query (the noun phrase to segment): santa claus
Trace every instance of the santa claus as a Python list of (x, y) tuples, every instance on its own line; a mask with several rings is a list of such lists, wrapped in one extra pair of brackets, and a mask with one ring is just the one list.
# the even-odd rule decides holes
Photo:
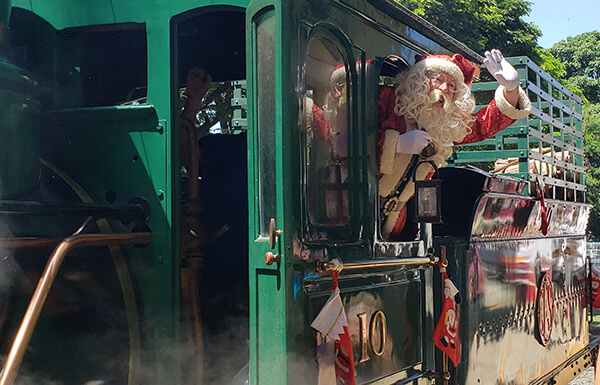
[(518, 72), (505, 60), (500, 51), (485, 52), (484, 64), (500, 85), (495, 92), (495, 96), (488, 106), (473, 114), (476, 104), (470, 89), (475, 67), (460, 54), (444, 55), (418, 56), (414, 65), (409, 69), (397, 75), (395, 88), (382, 86), (379, 92), (379, 193), (382, 200), (382, 218), (381, 235), (386, 240), (405, 240), (415, 236), (413, 231), (405, 231), (406, 219), (406, 203), (414, 194), (413, 176), (405, 173), (415, 154), (420, 154), (422, 163), (414, 173), (414, 179), (423, 180), (432, 177), (435, 168), (446, 164), (445, 160), (452, 154), (454, 145), (481, 141), (508, 127), (516, 120), (527, 117), (531, 109), (531, 103), (523, 89), (519, 85)]

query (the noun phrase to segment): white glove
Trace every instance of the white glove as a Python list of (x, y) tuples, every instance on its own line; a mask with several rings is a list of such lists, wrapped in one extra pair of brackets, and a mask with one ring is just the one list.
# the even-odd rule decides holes
[(519, 77), (518, 73), (514, 67), (506, 61), (500, 51), (496, 49), (485, 52), (486, 59), (484, 59), (484, 64), (490, 73), (497, 81), (501, 85), (505, 87), (507, 91), (513, 90), (519, 86)]
[(397, 141), (396, 152), (400, 153), (411, 154), (419, 154), (432, 140), (430, 135), (426, 131), (418, 130), (413, 130), (405, 133), (399, 136)]

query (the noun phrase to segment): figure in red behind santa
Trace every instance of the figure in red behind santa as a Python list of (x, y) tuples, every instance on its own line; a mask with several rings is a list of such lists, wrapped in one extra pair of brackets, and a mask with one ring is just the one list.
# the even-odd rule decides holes
[[(477, 142), (490, 137), (509, 126), (517, 120), (528, 116), (531, 109), (531, 103), (523, 89), (519, 85), (519, 76), (514, 67), (509, 64), (497, 49), (485, 53), (484, 65), (500, 85), (489, 105), (474, 114), (476, 105), (470, 89), (475, 69), (474, 65), (459, 54), (418, 56), (414, 65), (409, 69), (397, 75), (395, 88), (381, 86), (379, 93), (379, 128), (378, 137), (379, 159), (379, 193), (382, 200), (383, 215), (381, 229), (382, 238), (390, 240), (409, 240), (415, 237), (413, 226), (407, 226), (407, 201), (415, 194), (411, 176), (408, 181), (402, 182), (413, 155), (421, 154), (424, 160), (430, 162), (421, 164), (415, 172), (415, 180), (430, 179), (435, 170), (433, 164), (437, 167), (445, 165), (447, 159), (452, 153), (454, 145)], [(427, 146), (427, 153), (422, 153)]]

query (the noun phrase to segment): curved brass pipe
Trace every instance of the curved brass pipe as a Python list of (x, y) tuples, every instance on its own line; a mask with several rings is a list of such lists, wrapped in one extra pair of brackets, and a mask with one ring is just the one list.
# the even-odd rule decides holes
[[(133, 285), (130, 276), (123, 252), (119, 246), (109, 246), (109, 251), (113, 258), (113, 262), (117, 273), (123, 296), (123, 300), (126, 314), (129, 339), (129, 371), (127, 385), (139, 385), (141, 374), (141, 348), (140, 323)], [(41, 158), (40, 163), (45, 166), (63, 180), (84, 203), (94, 203), (93, 199), (81, 185), (69, 175), (55, 165)], [(99, 219), (96, 223), (102, 234), (113, 234), (113, 230), (106, 219)], [(59, 243), (63, 239), (58, 239), (53, 246)]]
[(0, 238), (0, 248), (7, 249), (34, 248), (55, 246), (63, 240), (60, 238), (53, 238), (31, 237), (20, 237), (18, 238)]
[(195, 125), (192, 129), (188, 129), (187, 153), (190, 159), (183, 160), (188, 168), (188, 181), (187, 202), (183, 211), (184, 221), (183, 227), (185, 232), (181, 239), (181, 246), (182, 264), (186, 262), (189, 266), (181, 268), (181, 278), (182, 306), (191, 312), (192, 336), (194, 344), (194, 354), (191, 366), (195, 367), (194, 378), (186, 381), (190, 383), (201, 383), (203, 375), (203, 346), (200, 302), (198, 290), (198, 273), (201, 255), (200, 246), (208, 241), (210, 237), (200, 220), (202, 213), (202, 208), (199, 197), (200, 158), (199, 136)]
[(337, 259), (327, 262), (320, 261), (316, 261), (316, 271), (320, 274), (326, 271), (335, 271), (364, 269), (369, 268), (392, 267), (399, 266), (422, 265), (431, 266), (436, 264), (439, 262), (439, 258), (431, 254), (427, 255), (429, 256), (413, 258), (405, 258), (382, 260), (374, 260), (358, 262), (343, 263), (341, 260)]
[(73, 235), (66, 238), (55, 248), (50, 257), (43, 274), (39, 281), (31, 300), (0, 375), (0, 385), (12, 385), (15, 379), (26, 349), (40, 314), (43, 305), (50, 289), (66, 256), (70, 252), (77, 248), (86, 247), (110, 246), (131, 244), (140, 245), (150, 244), (152, 237), (151, 233), (111, 234), (82, 234), (93, 221), (90, 217)]
[(197, 200), (199, 191), (198, 183), (200, 162), (200, 154), (198, 140), (198, 136), (197, 131), (195, 126), (193, 130), (189, 130), (188, 134), (189, 154), (190, 156), (188, 168), (189, 167), (188, 173), (189, 171), (188, 194), (190, 200)]

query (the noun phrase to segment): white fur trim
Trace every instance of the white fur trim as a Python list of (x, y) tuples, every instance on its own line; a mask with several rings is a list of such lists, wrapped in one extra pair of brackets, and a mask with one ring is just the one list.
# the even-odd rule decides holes
[(337, 83), (346, 83), (346, 71), (345, 66), (341, 66), (341, 67), (334, 70), (330, 78), (330, 84), (333, 88)]
[(519, 89), (519, 98), (517, 103), (517, 107), (512, 106), (506, 99), (504, 95), (505, 87), (501, 85), (496, 89), (495, 96), (495, 101), (496, 105), (501, 112), (507, 116), (512, 119), (518, 120), (526, 117), (530, 114), (532, 106), (531, 102), (526, 93), (520, 86)]
[(393, 171), (394, 163), (394, 158), (396, 154), (396, 148), (399, 135), (399, 132), (394, 130), (390, 129), (385, 131), (385, 136), (381, 155), (380, 166), (380, 172), (383, 174), (389, 174)]
[(457, 82), (464, 83), (464, 75), (459, 67), (451, 61), (436, 57), (429, 57), (416, 63), (414, 67), (420, 66), (424, 66), (427, 70), (431, 70), (435, 71), (444, 72), (452, 76)]
[(393, 166), (391, 172), (388, 174), (383, 174), (379, 181), (379, 196), (385, 197), (389, 195), (394, 189), (404, 174), (405, 171), (408, 166), (413, 155), (411, 154), (397, 153), (393, 160)]
[(305, 97), (305, 104), (304, 108), (305, 110), (306, 122), (310, 125), (312, 126), (313, 120), (313, 108), (314, 104), (313, 99), (309, 97)]
[[(392, 211), (384, 220), (381, 229), (382, 233), (382, 237), (385, 239), (389, 238), (389, 236), (393, 230), (398, 219), (400, 210), (396, 211)], [(403, 208), (404, 204), (402, 204)]]

